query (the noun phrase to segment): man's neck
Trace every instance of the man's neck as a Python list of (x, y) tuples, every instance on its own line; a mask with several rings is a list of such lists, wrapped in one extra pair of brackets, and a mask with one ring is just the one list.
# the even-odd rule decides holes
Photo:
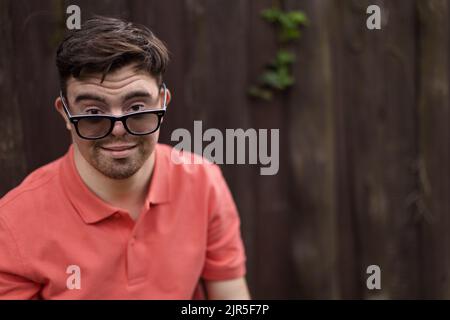
[[(154, 166), (155, 158), (155, 153), (154, 151), (141, 168), (132, 176), (126, 179), (112, 179), (104, 175), (90, 165), (81, 154), (76, 146), (74, 148), (74, 157), (75, 165), (81, 178), (88, 188), (104, 201), (114, 206), (128, 211), (142, 208), (147, 195), (150, 182)], [(129, 212), (135, 219), (137, 212)]]

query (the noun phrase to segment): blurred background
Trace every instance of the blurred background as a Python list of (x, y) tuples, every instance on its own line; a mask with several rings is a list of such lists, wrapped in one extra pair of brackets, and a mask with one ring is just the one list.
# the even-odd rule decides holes
[[(238, 207), (242, 221), (242, 231), (248, 258), (248, 280), (253, 298), (371, 299), (450, 298), (450, 194), (449, 29), (450, 5), (447, 0), (232, 0), (150, 0), (46, 1), (0, 0), (0, 197), (18, 184), (31, 171), (63, 155), (70, 142), (68, 133), (52, 105), (59, 91), (55, 63), (55, 49), (66, 28), (66, 8), (73, 3), (80, 7), (82, 22), (95, 14), (125, 18), (147, 26), (166, 43), (171, 53), (171, 63), (164, 79), (174, 95), (162, 128), (160, 141), (169, 145), (171, 132), (178, 127), (193, 131), (193, 120), (203, 120), (203, 128), (280, 129), (280, 169), (276, 176), (260, 176), (259, 165), (221, 165)], [(261, 11), (273, 7), (304, 11), (310, 22), (299, 39), (289, 46), (296, 56), (292, 68), (294, 84), (268, 101), (250, 97), (247, 92), (277, 51), (276, 29), (261, 17)], [(366, 8), (372, 4), (381, 6), (382, 30), (368, 30)], [(374, 264), (381, 267), (381, 291), (366, 288), (367, 267)]]

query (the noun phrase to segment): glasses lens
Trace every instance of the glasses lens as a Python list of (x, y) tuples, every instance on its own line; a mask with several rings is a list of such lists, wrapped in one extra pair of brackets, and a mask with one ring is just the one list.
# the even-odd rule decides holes
[(159, 125), (159, 118), (157, 114), (151, 113), (138, 113), (140, 114), (135, 114), (129, 117), (126, 122), (128, 128), (132, 133), (139, 134), (144, 134), (153, 132), (157, 130)]
[(86, 138), (97, 138), (102, 137), (106, 135), (110, 129), (111, 125), (111, 121), (107, 118), (99, 117), (90, 117), (88, 118), (84, 118), (79, 120), (78, 124), (78, 128), (80, 135)]

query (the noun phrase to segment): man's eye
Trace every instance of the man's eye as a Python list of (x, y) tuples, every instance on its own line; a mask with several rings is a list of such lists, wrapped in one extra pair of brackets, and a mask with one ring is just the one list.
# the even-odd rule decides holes
[(87, 114), (91, 115), (95, 115), (100, 114), (101, 110), (97, 109), (86, 109), (84, 112)]
[(140, 104), (136, 104), (138, 105), (134, 105), (129, 108), (130, 112), (134, 112), (141, 111), (145, 109), (145, 106)]

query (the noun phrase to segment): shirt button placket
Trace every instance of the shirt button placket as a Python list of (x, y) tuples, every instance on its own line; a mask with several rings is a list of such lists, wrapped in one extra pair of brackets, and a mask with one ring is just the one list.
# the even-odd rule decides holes
[(131, 284), (136, 280), (141, 279), (145, 277), (145, 273), (146, 267), (142, 260), (144, 257), (145, 253), (141, 252), (143, 248), (139, 246), (138, 240), (136, 236), (132, 235), (129, 241), (128, 252), (127, 256), (128, 262), (128, 279)]

